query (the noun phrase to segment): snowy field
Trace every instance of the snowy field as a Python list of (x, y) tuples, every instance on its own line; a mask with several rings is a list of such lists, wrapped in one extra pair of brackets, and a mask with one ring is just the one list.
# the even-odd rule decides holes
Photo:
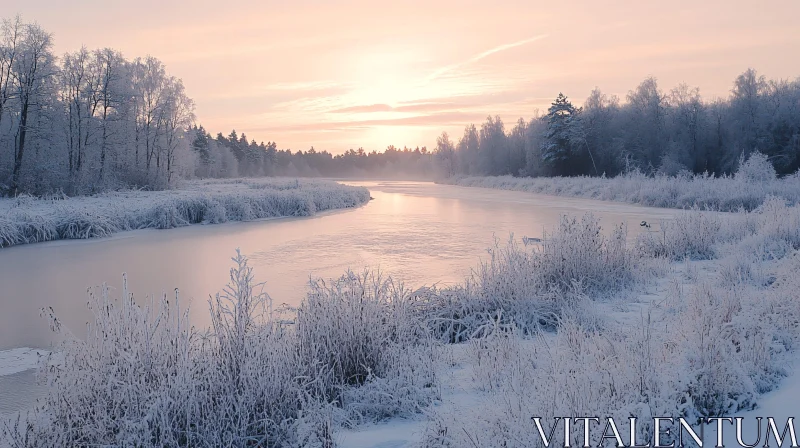
[[(211, 302), (212, 331), (199, 333), (171, 300), (135, 306), (123, 289), (122, 300), (107, 293), (96, 296), (89, 302), (96, 318), (86, 340), (68, 340), (46, 373), (51, 394), (40, 407), (4, 427), (7, 442), (42, 441), (59, 445), (84, 444), (155, 446), (237, 445), (292, 446), (542, 446), (530, 417), (539, 416), (548, 425), (554, 416), (638, 417), (643, 422), (655, 416), (683, 417), (695, 422), (706, 416), (747, 414), (785, 416), (787, 403), (769, 392), (783, 386), (796, 356), (800, 316), (800, 209), (773, 197), (752, 212), (724, 214), (688, 211), (627, 243), (624, 226), (603, 233), (593, 216), (567, 217), (537, 245), (498, 245), (464, 284), (440, 288), (407, 288), (375, 273), (348, 273), (336, 282), (313, 282), (298, 309), (277, 309), (254, 282), (245, 258), (235, 258), (230, 287)], [(638, 427), (640, 441), (651, 437), (652, 427)], [(785, 385), (795, 389), (796, 375)]]
[(8, 350), (0, 351), (0, 376), (10, 375), (32, 369), (37, 368), (40, 359), (49, 355), (47, 350), (27, 348), (17, 348)]
[(491, 188), (554, 195), (624, 202), (656, 207), (725, 211), (752, 210), (758, 207), (770, 196), (780, 197), (792, 204), (800, 203), (800, 173), (777, 179), (774, 170), (766, 159), (758, 154), (745, 162), (735, 175), (717, 178), (710, 176), (686, 174), (678, 177), (661, 175), (649, 177), (637, 172), (612, 178), (600, 177), (544, 177), (538, 178), (503, 176), (495, 177), (454, 177), (440, 182), (461, 186)]
[(0, 199), (0, 247), (62, 239), (82, 239), (108, 236), (121, 231), (150, 228), (165, 229), (201, 223), (208, 224), (290, 216), (310, 216), (321, 211), (359, 206), (369, 201), (369, 191), (364, 188), (348, 186), (328, 181), (304, 179), (252, 179), (215, 180), (186, 182), (177, 189), (162, 191), (124, 191), (72, 198), (60, 197), (36, 198), (28, 196)]

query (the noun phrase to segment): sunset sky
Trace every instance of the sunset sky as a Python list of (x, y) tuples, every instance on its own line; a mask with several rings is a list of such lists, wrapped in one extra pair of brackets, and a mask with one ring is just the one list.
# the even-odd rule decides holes
[(211, 132), (229, 133), (232, 128), (259, 141), (277, 141), (279, 148), (328, 150), (337, 154), (349, 148), (381, 149), (390, 144), (434, 147), (436, 136), (444, 129), (457, 139), (468, 122), (480, 123), (489, 114), (501, 116), (509, 129), (519, 117), (531, 118), (537, 108), (543, 110), (561, 90), (580, 105), (594, 86), (622, 98), (649, 74), (655, 76), (665, 92), (683, 81), (700, 88), (704, 97), (727, 96), (735, 77), (750, 66), (770, 78), (800, 77), (800, 1), (583, 1), (493, 1), (443, 0), (382, 2), (363, 0), (342, 1), (150, 0), (0, 0), (0, 14), (7, 18), (19, 11), (25, 20), (36, 21), (54, 34), (57, 55), (80, 48), (113, 47), (129, 58), (150, 54), (163, 60), (169, 73), (182, 78), (196, 105), (197, 120)]

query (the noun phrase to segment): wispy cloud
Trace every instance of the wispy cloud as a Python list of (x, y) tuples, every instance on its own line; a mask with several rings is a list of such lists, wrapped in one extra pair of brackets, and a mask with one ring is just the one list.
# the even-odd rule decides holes
[(473, 105), (461, 104), (454, 102), (439, 102), (424, 101), (420, 102), (409, 102), (401, 103), (395, 107), (388, 104), (380, 104), (362, 105), (335, 109), (328, 112), (332, 113), (366, 113), (387, 112), (410, 113), (415, 113), (436, 112), (461, 109), (474, 106)]
[(486, 115), (479, 113), (453, 112), (446, 112), (435, 114), (414, 116), (399, 118), (374, 119), (351, 121), (321, 122), (315, 123), (309, 122), (278, 126), (261, 127), (253, 130), (256, 131), (275, 132), (273, 131), (294, 132), (339, 131), (370, 128), (382, 126), (423, 127), (437, 127), (453, 125), (461, 125), (482, 120)]
[(487, 57), (496, 53), (514, 48), (534, 42), (548, 37), (547, 33), (512, 43), (510, 43), (501, 45), (485, 51), (459, 63), (446, 66), (438, 69), (431, 74), (428, 78), (428, 80), (433, 80), (446, 73), (466, 65), (477, 62)]
[(331, 113), (363, 113), (386, 112), (391, 112), (395, 111), (395, 108), (387, 104), (373, 104), (369, 105), (361, 105), (341, 108), (335, 109), (328, 111)]

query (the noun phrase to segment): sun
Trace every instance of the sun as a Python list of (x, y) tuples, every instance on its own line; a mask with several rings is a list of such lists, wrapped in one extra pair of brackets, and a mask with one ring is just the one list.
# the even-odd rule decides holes
[(424, 58), (423, 52), (413, 47), (399, 47), (395, 45), (384, 45), (361, 50), (354, 58), (352, 70), (349, 74), (355, 86), (351, 100), (363, 105), (370, 104), (387, 104), (391, 106), (404, 102), (412, 101), (420, 96), (419, 90), (425, 74), (418, 70), (420, 63)]

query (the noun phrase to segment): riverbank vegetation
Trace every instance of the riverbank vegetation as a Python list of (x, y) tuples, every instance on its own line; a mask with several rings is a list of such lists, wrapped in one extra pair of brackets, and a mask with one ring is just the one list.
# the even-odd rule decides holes
[(355, 207), (366, 203), (371, 198), (366, 188), (349, 186), (323, 180), (266, 179), (201, 180), (186, 181), (177, 189), (162, 191), (129, 190), (108, 192), (89, 196), (68, 197), (63, 195), (51, 195), (43, 197), (20, 195), (14, 198), (0, 198), (0, 248), (16, 245), (64, 239), (84, 239), (108, 236), (123, 231), (152, 228), (165, 229), (195, 224), (214, 224), (232, 221), (243, 221), (291, 216), (310, 216), (326, 210)]
[[(378, 273), (350, 274), (329, 282), (312, 281), (306, 298), (294, 311), (276, 306), (253, 280), (245, 257), (237, 255), (229, 288), (208, 303), (214, 325), (208, 330), (194, 328), (178, 306), (180, 297), (135, 301), (126, 289), (117, 299), (102, 287), (90, 302), (95, 318), (86, 337), (72, 338), (57, 350), (62, 358), (43, 369), (51, 395), (38, 408), (5, 425), (4, 437), (18, 446), (105, 444), (148, 446), (179, 445), (333, 446), (345, 429), (397, 417), (416, 418), (422, 446), (536, 446), (532, 415), (547, 420), (559, 415), (604, 415), (645, 420), (658, 415), (683, 416), (690, 419), (733, 413), (755, 407), (761, 394), (778, 386), (799, 339), (800, 299), (796, 275), (800, 253), (800, 209), (773, 197), (754, 210), (731, 213), (684, 211), (672, 222), (658, 223), (628, 244), (624, 226), (605, 233), (594, 217), (564, 217), (559, 227), (535, 245), (497, 245), (466, 283), (450, 287), (410, 289)], [(643, 425), (642, 439), (653, 429)]]
[(792, 204), (800, 202), (800, 175), (794, 174), (778, 178), (772, 165), (764, 154), (756, 152), (741, 164), (733, 174), (715, 177), (704, 174), (686, 174), (671, 176), (661, 174), (647, 175), (637, 170), (613, 178), (585, 176), (567, 177), (538, 177), (534, 178), (505, 176), (489, 177), (475, 177), (457, 176), (439, 182), (462, 186), (490, 188), (554, 195), (625, 202), (649, 206), (685, 209), (693, 208), (720, 211), (754, 210), (771, 197), (780, 197)]

